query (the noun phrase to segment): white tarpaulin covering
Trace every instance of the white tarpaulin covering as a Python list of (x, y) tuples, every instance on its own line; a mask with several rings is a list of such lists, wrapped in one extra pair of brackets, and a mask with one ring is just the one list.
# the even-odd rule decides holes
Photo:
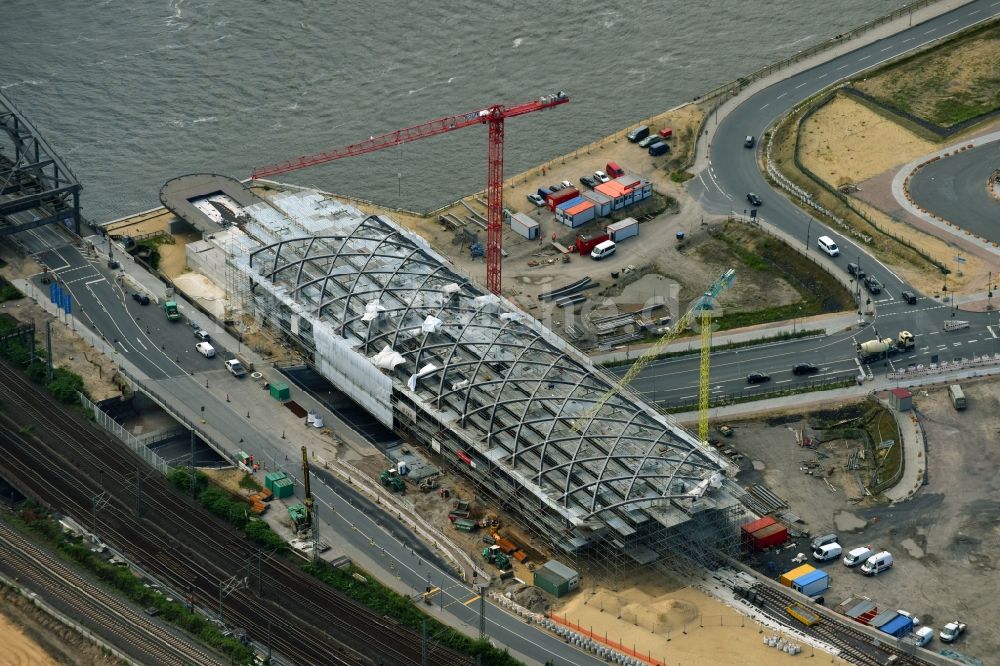
[(494, 294), (487, 294), (480, 296), (474, 298), (474, 303), (476, 307), (488, 312), (494, 312), (498, 308), (499, 300)]
[(383, 312), (387, 309), (379, 304), (378, 300), (369, 301), (365, 306), (365, 313), (361, 318), (362, 321), (366, 322), (370, 322), (378, 317), (379, 313)]
[(441, 319), (428, 315), (423, 323), (421, 328), (424, 333), (435, 333), (439, 332), (443, 323)]
[(500, 314), (500, 320), (516, 321), (520, 321), (522, 318), (521, 313), (517, 312), (505, 312)]
[(419, 370), (419, 372), (411, 376), (408, 381), (408, 386), (411, 391), (415, 391), (417, 380), (421, 377), (434, 372), (438, 367), (432, 364), (427, 364)]
[(371, 358), (371, 361), (378, 367), (383, 369), (392, 370), (397, 366), (405, 362), (405, 358), (400, 354), (387, 345), (386, 345), (380, 352)]
[(454, 293), (459, 291), (461, 287), (455, 283), (451, 283), (444, 285), (440, 290), (447, 295), (450, 295)]

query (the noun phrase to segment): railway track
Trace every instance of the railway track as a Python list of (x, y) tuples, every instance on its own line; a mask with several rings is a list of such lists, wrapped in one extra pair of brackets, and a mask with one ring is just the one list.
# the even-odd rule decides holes
[[(258, 551), (239, 533), (206, 514), (177, 493), (163, 477), (150, 473), (136, 456), (74, 413), (64, 414), (59, 406), (24, 380), (17, 371), (0, 373), (0, 401), (4, 406), (2, 417), (17, 423), (0, 435), (0, 468), (15, 485), (49, 506), (82, 519), (91, 515), (92, 499), (107, 490), (109, 503), (97, 512), (97, 532), (111, 545), (178, 590), (190, 590), (203, 601), (216, 600), (220, 582), (246, 572), (247, 582), (255, 574)], [(259, 641), (270, 632), (274, 649), (302, 663), (359, 663), (419, 664), (421, 639), (413, 632), (368, 610), (284, 561), (262, 555), (259, 567), (266, 581), (256, 581), (266, 594), (259, 598), (246, 586), (231, 593), (224, 601), (227, 624), (245, 627)], [(471, 660), (441, 646), (432, 646), (431, 663), (466, 664)], [(137, 474), (142, 476), (142, 507), (145, 515), (157, 517), (155, 521), (135, 517)], [(21, 434), (27, 426), (42, 437), (28, 437)]]
[[(927, 662), (914, 655), (899, 650), (890, 644), (892, 637), (886, 636), (885, 642), (876, 646), (872, 637), (847, 623), (835, 623), (823, 617), (819, 623), (810, 627), (796, 625), (797, 629), (839, 649), (841, 657), (861, 666), (882, 666), (891, 655), (898, 659), (894, 663), (899, 666), (929, 666)], [(789, 616), (785, 609), (789, 605), (799, 601), (768, 586), (758, 584), (752, 589), (764, 603), (760, 608), (782, 623), (787, 624)]]
[(3, 566), (22, 581), (31, 581), (33, 591), (39, 592), (50, 601), (58, 600), (64, 608), (69, 608), (79, 620), (104, 629), (104, 634), (113, 636), (110, 640), (124, 650), (140, 658), (143, 663), (158, 665), (227, 664), (226, 660), (165, 629), (135, 609), (89, 581), (3, 523), (0, 523), (0, 551), (5, 553)]

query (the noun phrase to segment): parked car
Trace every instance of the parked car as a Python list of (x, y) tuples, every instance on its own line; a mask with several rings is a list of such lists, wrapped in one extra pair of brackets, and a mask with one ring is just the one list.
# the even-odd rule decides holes
[(603, 171), (598, 170), (594, 172), (594, 179), (599, 183), (606, 183), (611, 180), (609, 176)]
[(861, 572), (867, 576), (873, 576), (892, 568), (894, 563), (894, 559), (890, 552), (886, 551), (881, 551), (869, 557), (861, 567)]
[(208, 342), (212, 339), (209, 333), (201, 329), (194, 329), (194, 336), (199, 340), (204, 342)]
[(752, 372), (747, 375), (746, 378), (747, 383), (752, 384), (758, 384), (768, 382), (770, 379), (769, 375), (761, 372)]
[(932, 627), (924, 626), (916, 629), (913, 635), (913, 641), (917, 647), (923, 647), (932, 640), (934, 636), (934, 631)]
[(870, 275), (865, 277), (863, 281), (866, 289), (869, 293), (873, 294), (877, 294), (881, 293), (882, 289), (882, 285), (874, 276)]
[(818, 561), (827, 561), (841, 556), (842, 552), (842, 548), (839, 543), (834, 542), (820, 546), (813, 551), (813, 558)]
[(915, 305), (917, 301), (917, 298), (914, 292), (908, 291), (901, 291), (901, 299), (906, 303), (910, 305)]
[(581, 184), (591, 189), (592, 189), (597, 185), (597, 181), (593, 178), (589, 176), (584, 176), (580, 178)]
[(628, 141), (635, 143), (647, 137), (650, 133), (648, 126), (642, 125), (634, 128), (627, 134)]
[(755, 137), (752, 135), (747, 135), (744, 142), (744, 147), (749, 149), (754, 147), (755, 143)]
[(834, 543), (840, 541), (837, 535), (833, 533), (822, 535), (813, 538), (810, 544), (812, 549), (814, 550), (824, 545)]
[(569, 181), (568, 180), (564, 180), (560, 183), (563, 189), (572, 188), (573, 184)]
[(644, 138), (637, 143), (640, 148), (646, 148), (655, 141), (661, 140), (660, 136), (653, 134), (655, 135), (650, 135)]
[(132, 296), (134, 300), (143, 306), (148, 305), (150, 301), (149, 296), (145, 294), (140, 292), (134, 292)]
[(847, 267), (847, 271), (850, 275), (859, 280), (863, 279), (866, 275), (865, 271), (861, 268), (859, 264), (855, 263), (848, 263)]
[(196, 346), (196, 350), (207, 358), (211, 358), (215, 356), (216, 352), (214, 348), (210, 343), (206, 342), (199, 342)]
[(874, 553), (870, 547), (866, 546), (851, 549), (843, 558), (844, 565), (848, 567), (853, 567), (866, 561)]
[(548, 189), (552, 192), (557, 192), (563, 189), (565, 189), (566, 186), (561, 183), (552, 186)]
[(546, 205), (544, 200), (541, 196), (536, 193), (532, 193), (527, 195), (527, 199), (533, 204), (538, 207), (542, 207)]
[(812, 364), (808, 363), (800, 363), (793, 366), (792, 371), (794, 375), (802, 375), (815, 374), (819, 369), (818, 367)]
[(759, 207), (762, 205), (762, 201), (759, 196), (751, 192), (746, 195), (748, 201), (752, 206)]
[(942, 642), (949, 643), (953, 642), (966, 630), (967, 626), (965, 623), (956, 620), (945, 625), (939, 633), (939, 637)]

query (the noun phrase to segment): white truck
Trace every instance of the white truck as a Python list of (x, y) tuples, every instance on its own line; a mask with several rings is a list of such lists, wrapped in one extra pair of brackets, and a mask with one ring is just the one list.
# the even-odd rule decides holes
[(247, 371), (239, 360), (234, 358), (226, 361), (225, 364), (228, 371), (236, 377), (240, 378), (246, 375)]
[(890, 356), (900, 352), (913, 350), (915, 346), (915, 339), (912, 333), (908, 331), (900, 331), (895, 339), (891, 337), (879, 338), (856, 344), (856, 350), (862, 362), (868, 362)]

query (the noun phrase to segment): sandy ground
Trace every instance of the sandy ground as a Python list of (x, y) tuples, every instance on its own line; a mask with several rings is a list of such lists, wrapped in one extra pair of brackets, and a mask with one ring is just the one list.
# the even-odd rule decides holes
[(186, 246), (189, 242), (193, 242), (201, 239), (201, 232), (184, 232), (173, 234), (174, 244), (165, 244), (158, 247), (160, 255), (159, 270), (169, 277), (173, 279), (187, 271), (186, 258)]
[(996, 58), (1000, 43), (1000, 27), (994, 27), (975, 38), (963, 41), (949, 48), (935, 50), (917, 57), (899, 66), (856, 84), (858, 88), (888, 103), (899, 107), (919, 117), (944, 125), (950, 124), (944, 110), (957, 103), (977, 105), (994, 104), (997, 99), (997, 83), (1000, 79), (1000, 60)]
[(900, 166), (935, 149), (935, 144), (922, 138), (851, 98), (839, 94), (803, 123), (800, 154), (803, 164), (836, 188), (849, 183), (858, 183), (886, 170)]
[(189, 298), (197, 301), (218, 319), (223, 320), (226, 308), (225, 288), (214, 283), (201, 273), (187, 272), (173, 277), (174, 286)]
[(0, 594), (0, 642), (4, 646), (0, 653), (0, 666), (48, 666), (58, 664), (78, 666), (99, 666), (117, 664), (118, 660), (105, 655), (102, 650), (73, 630), (60, 623), (38, 609), (24, 597), (10, 589), (1, 589)]
[[(697, 589), (657, 581), (658, 576), (646, 576), (640, 586), (630, 587), (617, 592), (601, 587), (583, 589), (569, 597), (557, 614), (599, 636), (606, 634), (608, 640), (622, 644), (671, 666), (730, 664), (767, 665), (777, 664), (793, 658), (763, 644), (763, 637), (780, 634), (768, 627), (764, 627)], [(820, 652), (815, 652), (826, 663), (847, 663)], [(799, 643), (803, 648), (802, 657), (813, 654), (813, 648)]]

